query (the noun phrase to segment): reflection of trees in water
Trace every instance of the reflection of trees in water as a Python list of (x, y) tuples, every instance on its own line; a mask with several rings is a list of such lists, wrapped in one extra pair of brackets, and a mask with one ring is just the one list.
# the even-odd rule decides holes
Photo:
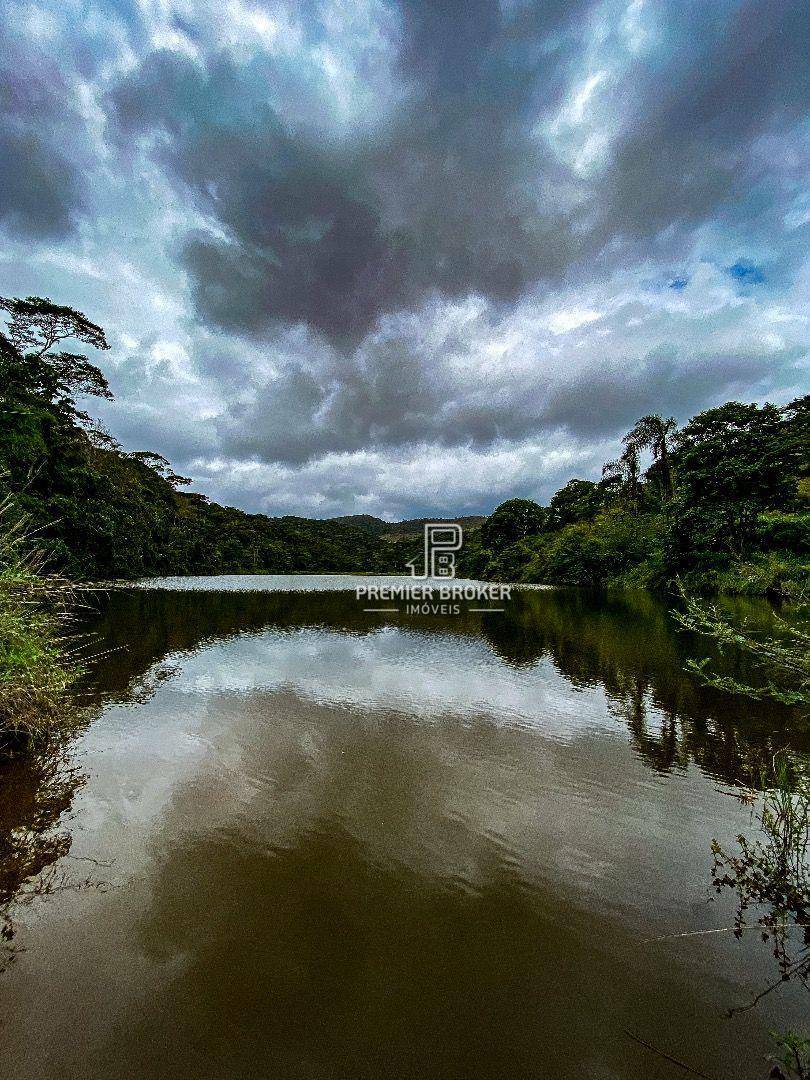
[[(797, 726), (793, 712), (774, 703), (741, 701), (699, 685), (682, 671), (686, 658), (704, 656), (706, 645), (676, 631), (664, 605), (644, 593), (604, 597), (571, 591), (516, 592), (503, 614), (482, 617), (469, 613), (444, 617), (402, 617), (401, 625), (424, 634), (482, 636), (505, 662), (521, 670), (547, 657), (573, 688), (602, 687), (614, 712), (626, 724), (633, 747), (649, 767), (662, 774), (694, 761), (704, 772), (727, 781), (751, 782), (779, 748), (809, 749), (808, 733)], [(93, 633), (89, 651), (97, 655), (85, 686), (86, 697), (96, 706), (110, 700), (144, 700), (173, 669), (158, 663), (169, 655), (194, 651), (205, 643), (263, 630), (288, 631), (309, 627), (354, 634), (375, 633), (385, 621), (363, 612), (353, 593), (185, 592), (127, 590), (95, 598), (98, 610), (88, 615), (86, 629)], [(70, 762), (68, 746), (57, 745), (0, 765), (0, 920), (7, 918), (9, 902), (25, 883), (36, 879), (68, 851), (71, 837), (57, 828), (83, 778)], [(747, 604), (747, 615), (766, 619), (767, 606)], [(744, 679), (746, 672), (721, 659), (728, 672)]]
[(4, 947), (0, 957), (0, 971), (14, 953), (14, 928), (10, 913), (12, 903), (51, 891), (56, 883), (48, 870), (69, 852), (72, 840), (70, 833), (59, 829), (61, 819), (71, 806), (74, 795), (84, 781), (84, 775), (71, 761), (64, 745), (51, 744), (26, 755), (0, 762), (0, 933)]
[(687, 749), (688, 725), (681, 724), (676, 713), (661, 713), (657, 732), (652, 729), (649, 720), (649, 700), (646, 687), (638, 682), (624, 699), (616, 701), (613, 709), (626, 721), (633, 745), (643, 760), (657, 772), (668, 773), (674, 768), (683, 768), (688, 764), (690, 755)]
[[(506, 660), (520, 667), (546, 655), (573, 687), (603, 687), (613, 711), (626, 723), (634, 747), (646, 765), (663, 774), (693, 761), (708, 774), (730, 782), (753, 781), (779, 748), (810, 749), (809, 733), (799, 725), (797, 713), (772, 702), (744, 701), (703, 686), (683, 671), (687, 659), (706, 655), (706, 642), (676, 631), (666, 605), (643, 593), (605, 596), (556, 591), (518, 594), (503, 616), (488, 618), (483, 631), (492, 645)], [(751, 620), (768, 623), (770, 609), (765, 602), (734, 602)], [(746, 674), (744, 661), (717, 655), (717, 668), (740, 678)]]
[[(424, 633), (483, 637), (504, 661), (520, 670), (547, 657), (573, 688), (602, 687), (614, 712), (626, 723), (633, 745), (645, 764), (663, 774), (694, 761), (706, 772), (727, 781), (751, 781), (778, 748), (810, 749), (809, 733), (798, 726), (795, 712), (772, 702), (745, 702), (700, 685), (683, 671), (687, 658), (705, 656), (707, 644), (686, 633), (677, 633), (666, 605), (647, 593), (605, 595), (556, 591), (516, 591), (503, 614), (483, 616), (466, 612), (454, 617), (401, 617), (397, 625)], [(99, 599), (100, 609), (91, 625), (103, 649), (113, 650), (100, 658), (92, 677), (93, 695), (126, 697), (145, 672), (158, 679), (161, 673), (149, 670), (167, 654), (192, 651), (209, 641), (265, 630), (284, 631), (309, 627), (354, 634), (375, 633), (385, 621), (364, 612), (352, 592), (178, 592), (134, 590), (113, 593)], [(734, 601), (739, 614), (767, 623), (770, 608), (763, 602)], [(720, 656), (718, 667), (739, 678), (746, 675), (744, 664)]]

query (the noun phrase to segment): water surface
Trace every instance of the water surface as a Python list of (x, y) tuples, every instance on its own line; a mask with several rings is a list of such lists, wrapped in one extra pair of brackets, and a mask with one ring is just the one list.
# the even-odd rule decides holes
[[(347, 578), (172, 579), (102, 597), (87, 622), (101, 650), (86, 687), (95, 718), (66, 750), (5, 769), (0, 824), (21, 879), (44, 869), (52, 895), (12, 905), (13, 945), (24, 949), (2, 975), (2, 1074), (17, 1077), (241, 1077), (318, 1078), (671, 1077), (683, 1072), (638, 1044), (629, 1032), (717, 1078), (761, 1076), (769, 1028), (801, 1023), (803, 1002), (790, 986), (767, 997), (755, 1010), (728, 1017), (776, 976), (769, 953), (752, 934), (740, 943), (729, 934), (673, 938), (674, 933), (729, 925), (730, 900), (709, 898), (710, 841), (748, 829), (749, 813), (728, 793), (782, 745), (808, 750), (788, 710), (741, 702), (700, 688), (682, 672), (684, 660), (707, 649), (674, 629), (664, 606), (648, 597), (601, 598), (552, 590), (517, 593), (503, 614), (416, 618), (364, 613)], [(766, 605), (744, 605), (747, 616), (768, 622)]]

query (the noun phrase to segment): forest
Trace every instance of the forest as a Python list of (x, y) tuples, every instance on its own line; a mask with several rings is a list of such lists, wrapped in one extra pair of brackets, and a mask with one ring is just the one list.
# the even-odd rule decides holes
[[(153, 450), (126, 452), (82, 407), (86, 399), (112, 397), (104, 372), (79, 349), (108, 350), (105, 331), (79, 312), (36, 296), (25, 299), (0, 298), (7, 329), (0, 336), (0, 491), (44, 551), (53, 570), (75, 580), (134, 579), (153, 575), (322, 572), (400, 573), (421, 547), (421, 521), (390, 523), (365, 515), (320, 521), (290, 516), (273, 518), (219, 505), (186, 489), (191, 481), (176, 474), (167, 460)], [(772, 594), (807, 583), (810, 539), (810, 396), (780, 406), (730, 402), (699, 414), (680, 428), (663, 413), (639, 418), (598, 481), (573, 478), (544, 505), (524, 498), (509, 499), (487, 517), (455, 518), (465, 525), (465, 545), (459, 560), (459, 573), (486, 579), (599, 587), (662, 588), (678, 579), (694, 590)]]

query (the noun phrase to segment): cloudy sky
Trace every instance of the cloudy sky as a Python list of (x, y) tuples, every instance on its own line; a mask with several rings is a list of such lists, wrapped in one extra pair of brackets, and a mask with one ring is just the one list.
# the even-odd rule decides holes
[(728, 399), (786, 401), (807, 389), (810, 328), (810, 6), (803, 0), (271, 0), (0, 0), (2, 51), (0, 55), (0, 293), (45, 296), (78, 307), (107, 329), (112, 349), (101, 358), (117, 401), (91, 406), (125, 448), (157, 450), (215, 500), (266, 513), (415, 515), (484, 512), (513, 494), (545, 499), (572, 475), (595, 477), (634, 418), (650, 410), (686, 417)]

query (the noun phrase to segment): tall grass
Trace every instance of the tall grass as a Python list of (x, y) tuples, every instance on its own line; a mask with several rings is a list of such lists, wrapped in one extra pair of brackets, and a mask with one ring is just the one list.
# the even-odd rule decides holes
[(35, 741), (65, 722), (71, 713), (67, 691), (80, 672), (80, 664), (68, 641), (69, 612), (75, 599), (70, 583), (48, 572), (45, 557), (37, 547), (24, 518), (18, 515), (11, 499), (0, 499), (0, 751), (8, 751), (24, 743)]

